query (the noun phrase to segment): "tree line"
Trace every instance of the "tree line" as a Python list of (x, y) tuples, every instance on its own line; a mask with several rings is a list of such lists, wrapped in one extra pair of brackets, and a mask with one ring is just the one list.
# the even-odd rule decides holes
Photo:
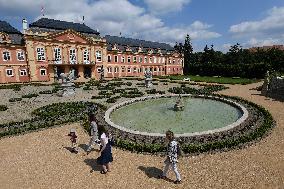
[(243, 49), (238, 43), (230, 47), (229, 51), (225, 53), (219, 51), (215, 51), (213, 44), (209, 47), (206, 45), (203, 52), (193, 52), (193, 48), (191, 42), (190, 36), (188, 34), (185, 39), (184, 43), (180, 43), (175, 45), (175, 50), (180, 53), (184, 55), (184, 74), (186, 75), (190, 74), (194, 75), (209, 76), (239, 77), (248, 78), (264, 78), (266, 71), (274, 71), (284, 73), (284, 51), (276, 48), (273, 48), (265, 50), (259, 48), (253, 51), (247, 49)]

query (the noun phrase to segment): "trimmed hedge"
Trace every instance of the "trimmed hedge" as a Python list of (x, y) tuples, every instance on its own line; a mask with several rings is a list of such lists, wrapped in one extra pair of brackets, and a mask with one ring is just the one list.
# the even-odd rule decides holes
[(0, 111), (6, 111), (8, 108), (6, 105), (0, 105)]

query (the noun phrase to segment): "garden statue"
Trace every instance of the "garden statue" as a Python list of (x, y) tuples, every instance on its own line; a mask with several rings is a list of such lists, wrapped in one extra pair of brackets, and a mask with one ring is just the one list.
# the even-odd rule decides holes
[(184, 110), (184, 105), (183, 105), (181, 96), (180, 94), (174, 106), (174, 110), (176, 111), (180, 111)]
[(73, 69), (71, 69), (68, 74), (61, 73), (60, 76), (60, 77), (62, 80), (61, 86), (62, 90), (60, 91), (59, 91), (58, 95), (61, 96), (67, 96), (75, 94), (75, 84), (73, 83), (76, 78), (75, 75), (75, 70)]
[(146, 88), (148, 88), (152, 87), (152, 72), (148, 69), (147, 69), (144, 74), (145, 78), (145, 84)]
[(267, 95), (268, 91), (269, 91), (270, 79), (269, 71), (268, 70), (265, 76), (265, 79), (262, 87), (261, 94), (263, 95)]

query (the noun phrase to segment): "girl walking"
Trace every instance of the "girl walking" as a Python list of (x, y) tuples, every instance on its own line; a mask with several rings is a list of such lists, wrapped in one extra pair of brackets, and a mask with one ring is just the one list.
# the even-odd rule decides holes
[(178, 144), (174, 139), (174, 133), (171, 131), (167, 131), (166, 134), (166, 140), (168, 141), (167, 152), (167, 157), (165, 161), (164, 160), (165, 166), (163, 172), (163, 173), (160, 177), (160, 178), (165, 179), (170, 166), (174, 172), (176, 176), (176, 181), (173, 183), (178, 184), (182, 183), (181, 182), (181, 177), (179, 173), (177, 168), (178, 158), (178, 152), (179, 148)]

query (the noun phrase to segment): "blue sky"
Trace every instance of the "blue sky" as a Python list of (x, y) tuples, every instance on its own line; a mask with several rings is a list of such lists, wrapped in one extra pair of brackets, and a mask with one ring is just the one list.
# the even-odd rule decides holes
[(22, 18), (27, 18), (29, 23), (33, 22), (41, 17), (41, 7), (44, 7), (45, 17), (76, 22), (82, 22), (82, 16), (85, 15), (85, 23), (91, 27), (100, 31), (102, 36), (106, 34), (117, 35), (121, 32), (123, 36), (155, 41), (166, 42), (172, 44), (176, 42), (183, 42), (186, 34), (191, 35), (193, 46), (195, 51), (202, 51), (205, 45), (214, 45), (215, 49), (226, 52), (230, 46), (239, 43), (245, 48), (256, 46), (279, 44), (283, 44), (284, 40), (284, 0), (0, 0), (0, 19), (8, 21), (12, 25), (21, 31), (21, 22)]

